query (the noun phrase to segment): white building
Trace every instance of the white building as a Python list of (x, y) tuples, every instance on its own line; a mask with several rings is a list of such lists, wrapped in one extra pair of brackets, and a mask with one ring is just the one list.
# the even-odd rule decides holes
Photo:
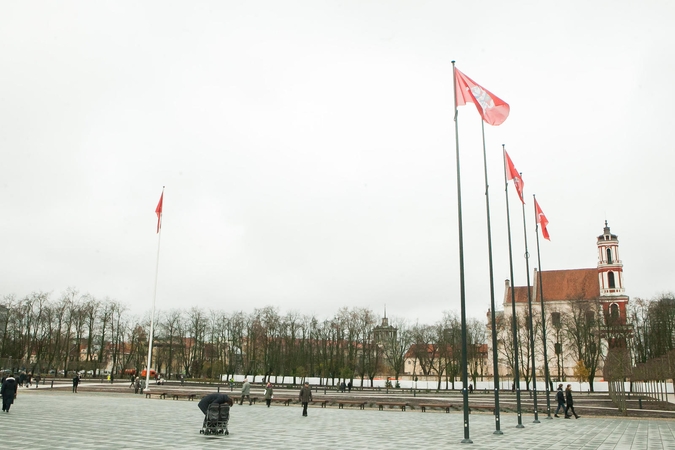
[[(603, 356), (616, 347), (624, 347), (630, 329), (626, 321), (626, 310), (629, 299), (625, 294), (622, 262), (619, 255), (618, 237), (610, 232), (606, 221), (603, 233), (597, 239), (598, 264), (596, 268), (558, 270), (534, 271), (533, 284), (529, 289), (525, 286), (512, 287), (506, 279), (503, 303), (503, 311), (497, 312), (499, 357), (500, 377), (513, 377), (513, 352), (504, 349), (512, 347), (512, 305), (515, 304), (520, 354), (519, 356), (521, 380), (531, 365), (528, 313), (528, 301), (532, 302), (533, 327), (535, 331), (535, 362), (537, 379), (542, 380), (544, 376), (544, 349), (542, 336), (543, 324), (546, 328), (546, 349), (550, 376), (553, 380), (572, 379), (579, 360), (593, 360), (597, 354), (596, 380), (601, 380)], [(492, 358), (491, 338), (489, 339), (488, 358)], [(542, 296), (545, 315), (544, 322), (541, 313)], [(491, 333), (490, 316), (488, 311), (488, 332)], [(488, 364), (491, 373), (492, 366)]]

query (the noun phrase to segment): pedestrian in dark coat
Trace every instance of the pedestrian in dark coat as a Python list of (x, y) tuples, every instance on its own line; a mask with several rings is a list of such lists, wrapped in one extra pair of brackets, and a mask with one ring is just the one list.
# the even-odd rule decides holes
[(80, 381), (79, 376), (76, 374), (72, 380), (73, 384), (72, 392), (75, 393), (77, 393), (78, 386)]
[(15, 378), (10, 374), (4, 381), (0, 389), (0, 395), (2, 396), (2, 400), (3, 406), (1, 410), (8, 413), (11, 405), (12, 405), (17, 395), (18, 384)]
[(273, 398), (273, 389), (272, 385), (269, 381), (266, 386), (265, 393), (264, 395), (267, 407), (270, 407), (272, 398)]
[(564, 411), (566, 410), (565, 403), (565, 396), (563, 390), (563, 384), (559, 384), (558, 387), (557, 391), (556, 398), (558, 405), (554, 415), (556, 416), (554, 417), (559, 417), (558, 414), (561, 409)]
[(570, 384), (568, 384), (566, 388), (565, 394), (566, 402), (565, 418), (568, 419), (572, 416), (569, 413), (570, 409), (577, 420), (580, 417), (574, 410), (572, 394), (572, 389)]
[(199, 409), (206, 415), (208, 409), (211, 404), (223, 404), (227, 403), (229, 406), (233, 406), (233, 401), (230, 397), (225, 394), (219, 393), (214, 393), (206, 395), (204, 398), (202, 398), (198, 404)]
[(303, 387), (301, 389), (299, 395), (299, 399), (302, 404), (303, 410), (302, 416), (307, 416), (307, 412), (308, 402), (312, 401), (312, 393), (310, 388), (308, 382), (305, 382)]

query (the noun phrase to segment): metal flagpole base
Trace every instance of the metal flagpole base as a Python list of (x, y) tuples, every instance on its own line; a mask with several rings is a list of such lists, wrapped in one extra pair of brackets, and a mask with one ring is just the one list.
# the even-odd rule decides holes
[(535, 423), (536, 424), (541, 422), (537, 419), (536, 419), (531, 423)]
[(552, 420), (554, 418), (549, 415), (549, 416), (545, 418), (548, 420)]
[(493, 434), (498, 435), (503, 435), (503, 432), (500, 430), (495, 430), (493, 433)]
[(518, 428), (524, 428), (524, 425), (520, 424), (519, 424), (515, 427)]
[(464, 444), (466, 443), (471, 444), (474, 442), (470, 439), (464, 439), (460, 442)]

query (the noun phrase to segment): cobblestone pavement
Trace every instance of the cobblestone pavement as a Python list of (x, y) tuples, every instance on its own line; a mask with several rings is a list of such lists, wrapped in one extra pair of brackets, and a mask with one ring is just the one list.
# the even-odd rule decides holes
[(516, 415), (502, 414), (502, 436), (494, 435), (494, 420), (492, 414), (471, 414), (470, 433), (473, 444), (463, 444), (462, 413), (385, 411), (310, 407), (308, 417), (301, 417), (301, 407), (274, 405), (268, 408), (261, 404), (232, 407), (229, 427), (231, 435), (216, 438), (199, 435), (203, 417), (195, 401), (147, 399), (140, 395), (84, 392), (73, 394), (64, 390), (20, 390), (18, 398), (11, 411), (0, 415), (0, 440), (3, 448), (58, 449), (165, 448), (316, 449), (346, 448), (350, 449), (449, 448), (495, 449), (499, 448), (520, 449), (675, 449), (675, 421), (582, 417), (577, 420), (542, 420), (540, 424), (531, 424), (531, 418), (524, 419), (525, 428), (516, 430)]

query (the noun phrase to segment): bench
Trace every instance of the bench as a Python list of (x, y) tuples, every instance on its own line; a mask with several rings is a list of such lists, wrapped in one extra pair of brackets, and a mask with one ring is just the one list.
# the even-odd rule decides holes
[(154, 395), (158, 396), (161, 399), (165, 399), (167, 394), (166, 392), (159, 393), (153, 392), (146, 392), (145, 396), (147, 397), (145, 398), (151, 398), (153, 394)]
[[(251, 403), (252, 403), (255, 405), (258, 398), (257, 396), (249, 396), (250, 402)], [(244, 396), (239, 397), (239, 401), (238, 401), (233, 397), (234, 404), (235, 403), (243, 404), (244, 400)]]
[(282, 403), (286, 406), (289, 406), (290, 404), (293, 400), (292, 398), (271, 398), (272, 402), (275, 402)]
[(193, 401), (195, 398), (197, 394), (187, 394), (175, 393), (173, 394), (172, 395), (173, 399), (176, 400), (179, 398), (185, 398), (190, 401)]
[(486, 405), (470, 405), (469, 408), (469, 412), (470, 414), (473, 410), (480, 411), (487, 411), (495, 413), (494, 412), (494, 406)]
[(450, 413), (450, 409), (454, 406), (452, 404), (448, 404), (428, 403), (424, 403), (423, 405), (421, 402), (418, 406), (421, 408), (422, 412), (426, 412), (426, 408), (439, 408), (444, 409), (446, 413)]
[(402, 411), (405, 411), (407, 406), (408, 406), (408, 403), (398, 402), (377, 402), (376, 405), (378, 406), (379, 410), (383, 410), (385, 406), (400, 407)]
[[(241, 395), (237, 396), (237, 395), (232, 396), (232, 394), (230, 397), (234, 403), (241, 403)], [(255, 406), (255, 402), (258, 401), (258, 397), (255, 397), (251, 395), (251, 404), (252, 402)]]
[(321, 408), (326, 408), (326, 407), (328, 400), (314, 400), (309, 403), (316, 404), (321, 404)]
[(365, 409), (366, 402), (362, 401), (354, 400), (338, 400), (338, 408), (341, 409), (345, 409), (342, 407), (346, 404), (347, 405), (355, 405), (359, 406), (359, 409)]

